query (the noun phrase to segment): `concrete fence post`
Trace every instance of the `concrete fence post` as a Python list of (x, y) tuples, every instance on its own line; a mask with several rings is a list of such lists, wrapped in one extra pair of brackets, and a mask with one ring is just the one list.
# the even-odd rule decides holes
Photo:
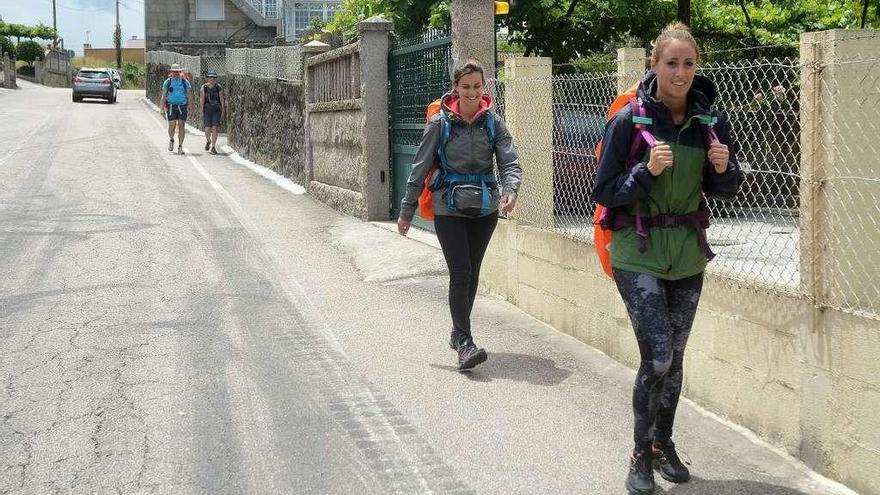
[(868, 301), (872, 294), (876, 294), (876, 274), (862, 263), (865, 255), (880, 246), (880, 231), (876, 227), (876, 218), (868, 213), (876, 209), (876, 186), (870, 181), (833, 179), (837, 177), (876, 177), (876, 136), (874, 132), (880, 106), (880, 93), (875, 89), (880, 76), (880, 64), (872, 60), (880, 50), (880, 34), (872, 30), (832, 30), (801, 35), (802, 92), (801, 97), (801, 275), (802, 287), (815, 298), (817, 306), (854, 307), (880, 313), (880, 300)]
[[(865, 386), (841, 392), (850, 376), (859, 376), (858, 369), (871, 367), (859, 361), (880, 351), (875, 332), (858, 338), (859, 327), (841, 326), (832, 307), (855, 307), (875, 314), (880, 313), (880, 302), (876, 297), (876, 271), (868, 263), (880, 242), (880, 231), (876, 226), (877, 185), (872, 179), (877, 177), (877, 144), (874, 123), (878, 120), (880, 67), (875, 55), (880, 52), (880, 33), (869, 30), (833, 30), (801, 34), (800, 42), (801, 82), (800, 106), (801, 146), (800, 179), (800, 289), (811, 297), (814, 307), (810, 325), (802, 328), (800, 338), (804, 371), (801, 386), (801, 457), (810, 467), (870, 493), (873, 479), (865, 476), (864, 472), (876, 472), (880, 459), (876, 422), (867, 414), (849, 417), (854, 403), (864, 411), (876, 410), (880, 405), (876, 388)], [(865, 445), (861, 451), (854, 445)]]
[(635, 83), (640, 81), (645, 71), (646, 65), (646, 51), (642, 48), (621, 48), (617, 50), (617, 58), (616, 62), (617, 70), (617, 85), (616, 83), (617, 94), (622, 93)]
[(314, 178), (314, 165), (312, 153), (310, 134), (310, 120), (309, 103), (314, 102), (314, 79), (311, 75), (311, 70), (308, 66), (308, 60), (312, 57), (326, 52), (331, 48), (328, 44), (315, 40), (302, 46), (302, 64), (303, 96), (305, 101), (303, 106), (305, 114), (304, 119), (304, 137), (305, 135), (304, 152), (305, 162), (303, 166), (304, 174), (304, 186), (307, 187)]
[(519, 191), (518, 208), (510, 217), (535, 226), (553, 228), (555, 224), (554, 210), (553, 155), (553, 92), (552, 59), (544, 57), (513, 57), (505, 60), (505, 120), (517, 146), (523, 170), (523, 188)]
[(387, 220), (390, 212), (390, 195), (388, 170), (390, 161), (388, 118), (388, 56), (390, 45), (389, 36), (394, 24), (380, 17), (372, 17), (356, 24), (360, 37), (360, 96), (363, 100), (363, 119), (364, 159), (361, 176), (366, 203), (366, 220)]

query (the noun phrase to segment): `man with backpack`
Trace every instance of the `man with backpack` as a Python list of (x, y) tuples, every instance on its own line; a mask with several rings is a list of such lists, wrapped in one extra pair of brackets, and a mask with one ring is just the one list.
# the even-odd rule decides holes
[(172, 64), (170, 76), (163, 82), (160, 100), (160, 106), (169, 123), (168, 130), (169, 140), (168, 151), (174, 151), (174, 138), (175, 128), (177, 128), (178, 140), (177, 154), (184, 154), (182, 146), (184, 139), (188, 103), (192, 97), (192, 85), (183, 75), (183, 69), (177, 64)]
[(220, 122), (225, 116), (226, 104), (222, 86), (216, 82), (217, 74), (213, 71), (209, 71), (206, 76), (208, 81), (200, 88), (200, 98), (203, 117), (205, 135), (206, 139), (205, 150), (215, 155), (217, 154), (216, 145)]

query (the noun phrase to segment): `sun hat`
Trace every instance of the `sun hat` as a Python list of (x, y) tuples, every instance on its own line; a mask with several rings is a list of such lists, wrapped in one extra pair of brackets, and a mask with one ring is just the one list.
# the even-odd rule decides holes
[(216, 72), (214, 71), (208, 71), (206, 75), (207, 78), (216, 78), (218, 77)]
[(183, 70), (180, 66), (179, 64), (175, 63), (171, 65), (171, 69), (169, 69), (173, 72), (179, 72)]

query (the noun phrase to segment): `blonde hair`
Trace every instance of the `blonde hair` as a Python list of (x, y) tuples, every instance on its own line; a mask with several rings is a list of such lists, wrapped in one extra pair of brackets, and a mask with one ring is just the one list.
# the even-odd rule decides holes
[(668, 43), (673, 40), (683, 41), (691, 45), (696, 54), (697, 60), (699, 60), (700, 56), (699, 48), (695, 39), (691, 33), (689, 28), (685, 23), (678, 22), (668, 24), (664, 29), (652, 43), (651, 59), (651, 63), (654, 64), (658, 62), (663, 50)]

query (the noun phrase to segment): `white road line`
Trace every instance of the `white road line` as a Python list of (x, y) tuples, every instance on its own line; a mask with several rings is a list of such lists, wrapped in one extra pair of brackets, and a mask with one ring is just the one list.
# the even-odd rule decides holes
[(9, 158), (18, 152), (24, 144), (29, 142), (30, 138), (46, 124), (52, 115), (52, 113), (47, 113), (46, 117), (42, 121), (23, 138), (18, 140), (17, 145), (9, 152), (4, 156), (0, 158), (0, 166)]
[[(271, 267), (275, 272), (280, 274), (279, 281), (281, 288), (290, 302), (301, 311), (304, 319), (315, 324), (312, 328), (318, 331), (333, 351), (346, 361), (350, 361), (348, 356), (334, 334), (306, 294), (302, 286), (283, 268), (284, 264), (268, 249), (263, 249), (273, 266)], [(258, 245), (266, 246), (261, 232), (241, 206), (232, 196), (199, 162), (196, 157), (190, 154), (187, 148), (183, 148), (185, 155), (193, 166), (211, 186), (239, 221), (243, 227), (254, 239), (258, 240)], [(434, 492), (429, 488), (427, 480), (419, 468), (418, 463), (414, 455), (390, 424), (386, 424), (387, 428), (381, 432), (391, 437), (392, 443), (398, 446), (405, 456), (407, 464), (420, 487), (423, 494), (430, 494)], [(363, 426), (372, 437), (380, 438), (380, 434), (368, 425)], [(364, 387), (362, 391), (369, 396), (374, 403), (379, 402), (368, 388)], [(164, 129), (163, 123), (156, 120), (157, 124)]]

